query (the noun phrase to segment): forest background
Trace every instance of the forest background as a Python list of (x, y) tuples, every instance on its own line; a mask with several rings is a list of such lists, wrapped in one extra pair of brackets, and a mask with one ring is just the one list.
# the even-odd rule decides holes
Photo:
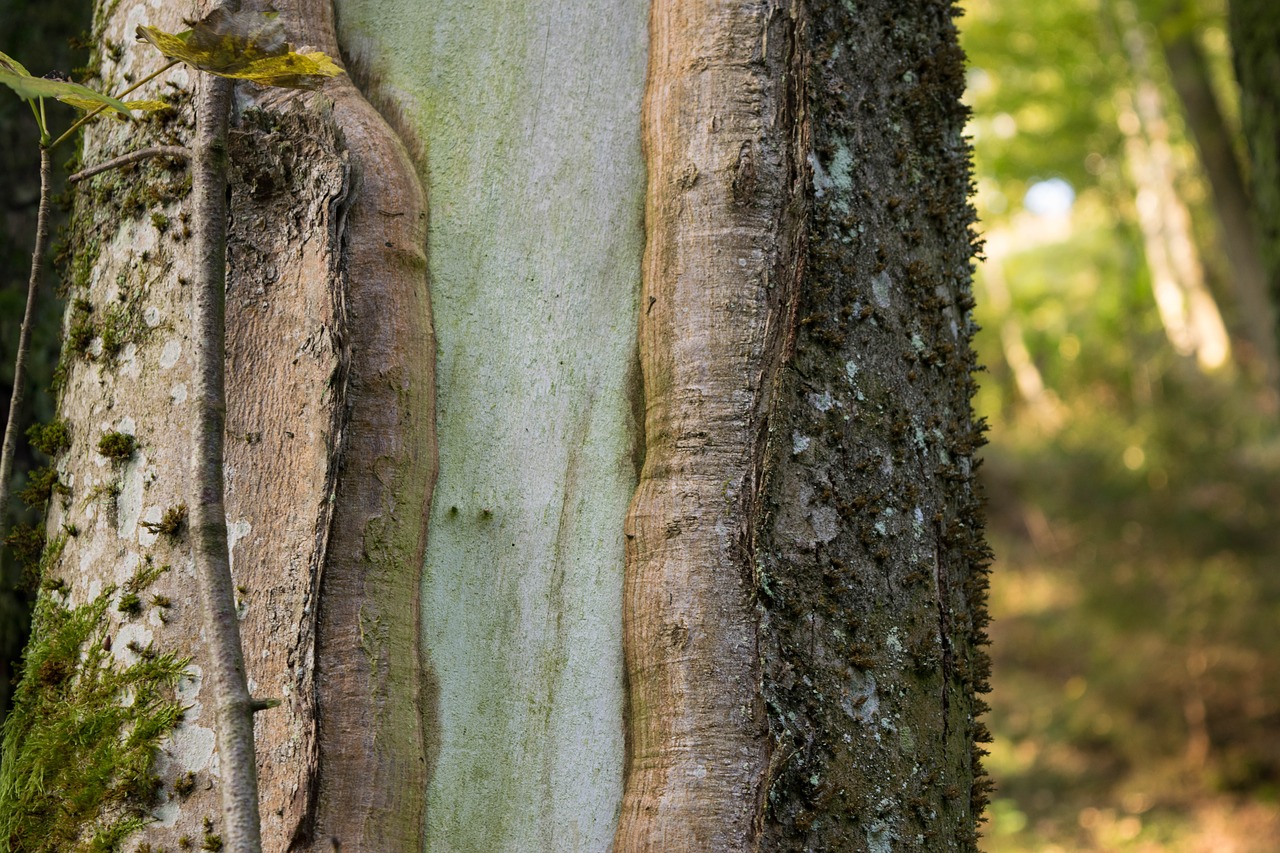
[[(988, 851), (1272, 851), (1280, 833), (1280, 573), (1280, 437), (1274, 335), (1250, 292), (1248, 262), (1230, 242), (1241, 232), (1209, 178), (1223, 159), (1206, 148), (1204, 133), (1217, 128), (1236, 167), (1248, 178), (1224, 0), (1058, 0), (968, 0), (961, 26), (967, 53), (978, 209), (987, 243), (979, 273), (978, 348), (988, 369), (976, 404), (991, 426), (984, 470), (996, 567), (992, 578), (993, 734), (989, 767), (998, 784), (985, 832)], [(37, 201), (34, 131), (25, 104), (6, 98), (0, 114), (0, 400), (7, 401)], [(88, 3), (0, 4), (0, 39), (37, 73), (83, 65)], [(31, 597), (8, 550), (0, 559), (0, 715), (7, 705), (12, 663), (20, 658)], [(63, 311), (50, 269), (31, 378), (33, 389), (46, 389), (57, 355)], [(15, 493), (42, 459), (24, 446), (15, 477)], [(35, 393), (30, 422), (49, 419), (53, 400)], [(1208, 111), (1194, 92), (1210, 92), (1217, 112)], [(4, 524), (23, 520), (15, 505)]]

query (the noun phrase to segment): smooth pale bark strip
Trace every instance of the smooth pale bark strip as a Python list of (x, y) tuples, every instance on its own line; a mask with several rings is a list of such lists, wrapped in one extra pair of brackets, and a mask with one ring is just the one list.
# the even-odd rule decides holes
[(624, 705), (620, 621), (623, 563), (622, 521), (635, 481), (632, 403), (644, 177), (638, 128), (644, 68), (646, 4), (640, 0), (597, 2), (466, 3), (346, 0), (338, 4), (341, 39), (371, 97), (395, 110), (425, 152), (418, 165), (429, 187), (431, 284), (439, 337), (440, 476), (431, 519), (424, 585), (424, 644), (439, 693), (424, 848), (443, 851), (605, 850), (614, 830), (622, 789)]
[(644, 123), (648, 182), (641, 347), (646, 411), (646, 453), (642, 477), (627, 520), (628, 564), (624, 618), (630, 704), (628, 778), (615, 850), (750, 850), (755, 844), (767, 757), (765, 721), (760, 685), (751, 537), (769, 396), (791, 326), (800, 237), (795, 207), (800, 198), (795, 109), (796, 11), (777, 3), (659, 0), (652, 5)]
[(212, 690), (220, 767), (224, 842), (233, 853), (250, 853), (261, 849), (252, 701), (248, 689), (229, 559), (223, 477), (223, 444), (226, 403), (224, 385), (227, 204), (226, 193), (227, 133), (232, 87), (231, 81), (210, 76), (198, 83), (196, 101), (197, 126), (191, 165), (194, 272), (192, 310), (195, 411), (191, 429), (191, 528), (209, 669), (207, 678)]
[(26, 374), (26, 363), (30, 347), (30, 336), (35, 314), (39, 282), (42, 273), (49, 228), (48, 221), (51, 163), (51, 153), (43, 145), (40, 149), (40, 189), (36, 231), (25, 306), (14, 365), (12, 392), (3, 438), (3, 446), (0, 450), (0, 513), (6, 512), (9, 498), (9, 487), (16, 445), (18, 425), (25, 396)]

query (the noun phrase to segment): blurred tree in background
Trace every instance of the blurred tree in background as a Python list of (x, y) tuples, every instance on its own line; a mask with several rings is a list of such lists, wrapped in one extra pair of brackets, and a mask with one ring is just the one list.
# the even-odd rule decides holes
[[(1280, 572), (1280, 433), (1277, 429), (1277, 353), (1267, 269), (1248, 183), (1251, 172), (1231, 54), (1225, 0), (970, 0), (962, 26), (969, 61), (979, 210), (987, 241), (978, 312), (987, 332), (978, 339), (990, 371), (977, 404), (993, 425), (985, 469), (997, 566), (993, 579), (993, 773), (998, 785), (985, 850), (1274, 851), (1280, 837), (1280, 632)], [(1256, 50), (1278, 61), (1277, 6), (1267, 0), (1253, 4), (1273, 25)], [(1245, 127), (1276, 116), (1246, 105)], [(1276, 97), (1276, 72), (1262, 88)]]
[[(39, 187), (38, 130), (28, 105), (6, 91), (0, 101), (0, 225), (0, 331), (0, 423), (6, 417), (12, 388), (13, 366), (27, 286), (36, 222)], [(51, 4), (17, 0), (0, 1), (0, 30), (6, 51), (11, 51), (35, 73), (72, 73), (89, 55), (81, 42), (91, 14), (88, 0)], [(44, 280), (41, 284), (42, 302), (28, 369), (27, 416), (22, 426), (52, 418), (53, 402), (47, 391), (57, 357), (60, 334), (61, 305), (55, 294), (57, 271), (46, 263)], [(20, 659), (28, 631), (28, 615), (35, 593), (23, 587), (23, 572), (9, 547), (0, 551), (0, 722), (7, 712), (13, 663)], [(31, 468), (48, 461), (35, 459), (36, 453), (21, 439), (13, 473), (16, 487), (9, 492), (16, 495)], [(13, 506), (0, 509), (0, 527), (7, 532), (16, 521), (35, 521), (36, 512), (24, 511), (16, 500)], [(72, 109), (52, 102), (49, 106), (52, 126), (67, 126), (75, 118)], [(55, 230), (65, 218), (65, 209), (57, 204), (52, 218)], [(55, 169), (55, 193), (61, 192), (65, 170)], [(72, 146), (62, 150), (64, 160)]]

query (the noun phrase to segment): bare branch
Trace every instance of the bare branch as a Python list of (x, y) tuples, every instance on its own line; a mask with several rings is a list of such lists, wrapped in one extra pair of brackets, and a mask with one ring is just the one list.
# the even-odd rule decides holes
[(167, 157), (184, 161), (190, 161), (192, 154), (188, 148), (181, 146), (154, 146), (129, 153), (112, 159), (100, 164), (84, 169), (68, 177), (68, 183), (73, 184), (108, 170), (119, 168), (154, 157)]

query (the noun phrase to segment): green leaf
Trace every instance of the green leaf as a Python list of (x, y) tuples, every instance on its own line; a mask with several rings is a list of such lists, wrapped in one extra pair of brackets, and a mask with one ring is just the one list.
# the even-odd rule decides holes
[(0, 82), (12, 89), (22, 98), (27, 100), (48, 97), (69, 103), (80, 108), (84, 108), (80, 103), (91, 102), (90, 109), (105, 105), (114, 109), (126, 116), (130, 115), (129, 108), (122, 102), (117, 99), (97, 92), (79, 84), (31, 76), (23, 67), (4, 56), (0, 63)]
[(0, 70), (15, 73), (27, 77), (32, 76), (21, 63), (0, 51)]
[[(130, 110), (137, 110), (147, 112), (164, 109), (170, 105), (163, 101), (147, 99), (148, 100), (131, 100), (123, 103)], [(63, 102), (83, 111), (87, 112), (97, 108), (100, 104), (96, 100), (69, 95), (58, 98)]]
[(327, 79), (343, 72), (328, 56), (320, 52), (299, 53), (286, 41), (283, 27), (275, 12), (228, 12), (216, 10), (187, 31), (173, 34), (150, 27), (138, 26), (137, 33), (139, 38), (150, 43), (166, 56), (183, 62), (197, 69), (223, 77), (248, 80), (266, 86), (305, 89), (316, 89)]

